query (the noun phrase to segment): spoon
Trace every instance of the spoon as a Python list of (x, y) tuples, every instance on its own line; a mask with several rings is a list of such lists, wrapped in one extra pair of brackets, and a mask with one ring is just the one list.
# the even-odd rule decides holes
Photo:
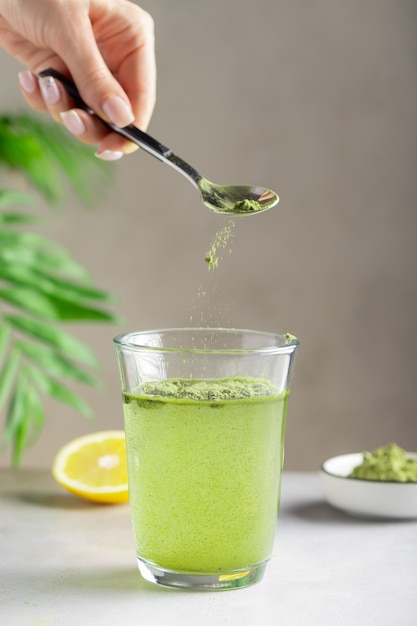
[(39, 73), (39, 77), (53, 77), (60, 81), (63, 86), (74, 101), (77, 107), (82, 109), (101, 120), (107, 127), (136, 144), (155, 157), (170, 166), (183, 175), (200, 191), (203, 203), (214, 212), (237, 215), (247, 215), (261, 212), (271, 208), (278, 203), (279, 198), (275, 192), (259, 186), (243, 186), (219, 185), (211, 182), (202, 176), (191, 166), (154, 138), (133, 125), (121, 128), (104, 120), (93, 111), (82, 99), (75, 84), (56, 70), (49, 68)]

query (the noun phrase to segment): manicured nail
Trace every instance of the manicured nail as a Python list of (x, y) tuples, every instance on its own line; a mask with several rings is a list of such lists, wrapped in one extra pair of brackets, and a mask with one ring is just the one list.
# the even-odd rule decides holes
[(26, 93), (31, 94), (35, 92), (37, 87), (37, 82), (35, 77), (31, 71), (26, 70), (18, 73), (18, 77), (19, 83), (21, 87)]
[(39, 78), (39, 83), (42, 95), (44, 100), (46, 104), (50, 105), (54, 105), (58, 103), (61, 96), (60, 91), (54, 78), (50, 76)]
[(103, 103), (103, 111), (112, 123), (119, 127), (123, 127), (133, 123), (135, 118), (131, 109), (122, 98), (116, 95), (112, 95)]
[(105, 161), (112, 161), (120, 159), (123, 155), (123, 152), (119, 151), (103, 150), (105, 151), (100, 152), (96, 152), (95, 155), (98, 158)]
[(60, 115), (62, 122), (69, 132), (76, 136), (82, 135), (86, 131), (86, 127), (84, 123), (78, 113), (74, 110), (68, 110), (70, 111), (61, 112)]

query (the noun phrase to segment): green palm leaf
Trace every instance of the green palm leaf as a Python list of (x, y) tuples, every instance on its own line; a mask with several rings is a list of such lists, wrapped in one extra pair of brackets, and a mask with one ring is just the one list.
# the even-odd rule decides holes
[(13, 438), (16, 432), (26, 420), (27, 416), (27, 404), (26, 383), (24, 375), (20, 375), (17, 379), (13, 394), (10, 401), (3, 438), (4, 445), (7, 445)]
[(28, 407), (30, 416), (31, 426), (32, 426), (31, 433), (31, 440), (27, 443), (34, 444), (42, 430), (45, 420), (45, 416), (42, 401), (39, 395), (34, 387), (28, 384), (27, 388), (28, 394)]
[(34, 270), (43, 271), (51, 271), (58, 272), (76, 279), (87, 281), (89, 276), (87, 270), (77, 263), (67, 250), (44, 236), (37, 233), (13, 231), (3, 229), (0, 233), (0, 260), (3, 267), (7, 265), (13, 266), (18, 265), (23, 266), (27, 265)]
[(87, 403), (74, 392), (54, 378), (46, 374), (38, 368), (27, 366), (25, 371), (27, 372), (31, 381), (39, 391), (57, 400), (66, 404), (75, 409), (85, 416), (89, 418), (93, 417), (93, 411)]
[[(107, 292), (94, 286), (87, 270), (75, 260), (69, 251), (43, 234), (31, 230), (31, 225), (42, 226), (43, 221), (37, 216), (14, 208), (32, 203), (34, 196), (18, 191), (0, 189), (0, 414), (4, 414), (5, 420), (1, 442), (3, 447), (12, 446), (12, 463), (17, 466), (21, 463), (25, 450), (36, 441), (42, 431), (46, 415), (42, 398), (48, 396), (69, 406), (86, 417), (92, 417), (93, 412), (87, 403), (65, 383), (72, 382), (98, 386), (100, 381), (94, 372), (98, 367), (97, 360), (89, 348), (61, 326), (67, 322), (115, 322), (118, 318), (106, 307), (113, 299)], [(39, 191), (50, 204), (57, 204), (66, 197), (65, 181), (69, 184), (77, 195), (85, 204), (93, 199), (96, 187), (93, 183), (106, 171), (105, 165), (91, 156), (91, 149), (70, 138), (67, 132), (55, 124), (46, 124), (28, 115), (0, 115), (0, 166), (20, 171), (29, 183)]]
[(17, 378), (19, 361), (20, 356), (17, 351), (12, 351), (9, 356), (4, 366), (0, 372), (0, 410), (2, 409), (12, 391), (15, 380)]
[[(44, 342), (50, 345), (59, 352), (71, 354), (76, 361), (82, 362), (92, 367), (97, 367), (97, 361), (90, 349), (82, 342), (77, 339), (72, 335), (61, 328), (42, 321), (37, 319), (21, 315), (10, 314), (5, 316), (3, 319), (16, 329), (36, 340)], [(2, 328), (0, 328), (0, 363), (1, 361), (1, 348)], [(10, 329), (4, 324), (4, 329), (8, 328), (8, 333), (10, 336)]]
[(10, 402), (6, 423), (3, 435), (3, 445), (7, 445), (11, 441), (13, 441), (13, 454), (12, 458), (14, 466), (18, 466), (21, 462), (24, 452), (28, 445), (35, 443), (44, 425), (44, 412), (42, 402), (35, 388), (30, 383), (23, 367), (21, 373), (17, 382), (15, 391)]
[(71, 360), (62, 355), (58, 352), (44, 345), (25, 341), (19, 340), (14, 343), (15, 348), (17, 348), (25, 358), (31, 361), (44, 371), (58, 378), (71, 378), (79, 382), (82, 382), (97, 387), (100, 383), (98, 378), (79, 366), (74, 364)]
[(93, 184), (103, 180), (103, 175), (107, 170), (100, 161), (91, 157), (91, 148), (81, 144), (72, 138), (66, 130), (54, 123), (46, 123), (33, 116), (24, 114), (15, 114), (0, 116), (0, 161), (9, 168), (21, 171), (30, 183), (40, 191), (50, 203), (61, 203), (66, 196), (65, 180), (69, 182), (75, 192), (83, 202), (90, 204), (97, 195), (97, 186)]
[(4, 322), (0, 327), (0, 367), (3, 360), (5, 356), (8, 345), (10, 338), (11, 330), (9, 324)]
[[(7, 190), (0, 190), (0, 209), (13, 205), (21, 205), (23, 204), (28, 205), (33, 203), (33, 197), (26, 193)], [(3, 211), (0, 219), (0, 223), (29, 223), (39, 221), (39, 218), (30, 214), (18, 214), (11, 212)]]
[(72, 321), (115, 321), (116, 319), (112, 313), (86, 305), (78, 304), (71, 300), (40, 292), (36, 288), (26, 287), (14, 286), (8, 288), (0, 289), (0, 299), (29, 312), (33, 314), (41, 316), (51, 320)]
[(15, 263), (6, 263), (0, 266), (0, 278), (13, 284), (18, 284), (31, 287), (47, 295), (52, 295), (77, 302), (81, 300), (90, 299), (108, 301), (112, 298), (105, 292), (85, 284), (68, 280), (60, 276), (57, 277), (50, 273), (41, 271), (26, 264), (19, 264)]

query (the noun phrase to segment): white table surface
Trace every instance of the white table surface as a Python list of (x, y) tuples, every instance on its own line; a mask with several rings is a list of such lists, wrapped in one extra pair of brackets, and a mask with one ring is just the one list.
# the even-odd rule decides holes
[(251, 588), (219, 592), (193, 592), (165, 589), (144, 581), (137, 570), (128, 505), (104, 506), (90, 504), (68, 494), (57, 485), (46, 471), (2, 470), (0, 476), (0, 622), (3, 626), (128, 626), (132, 625), (231, 626), (417, 626), (417, 521), (367, 521), (350, 517), (328, 506), (323, 500), (318, 473), (284, 473), (280, 516), (278, 522), (274, 553), (264, 580)]

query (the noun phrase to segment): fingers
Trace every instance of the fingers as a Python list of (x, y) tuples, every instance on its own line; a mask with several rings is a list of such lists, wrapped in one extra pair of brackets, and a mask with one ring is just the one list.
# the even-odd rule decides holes
[(32, 108), (38, 111), (46, 111), (56, 120), (63, 123), (78, 139), (88, 144), (98, 144), (98, 154), (103, 158), (111, 152), (129, 153), (137, 149), (135, 145), (108, 129), (98, 120), (82, 111), (72, 110), (74, 105), (63, 86), (50, 76), (37, 81), (36, 74), (48, 67), (53, 67), (74, 80), (83, 99), (99, 116), (117, 126), (122, 127), (134, 122), (139, 128), (147, 129), (155, 104), (156, 76), (153, 25), (152, 17), (135, 4), (124, 0), (109, 0), (105, 3), (94, 2), (58, 3), (53, 5), (55, 28), (46, 29), (44, 46), (33, 63), (28, 64), (34, 72), (22, 72), (18, 78), (25, 99)]
[(154, 26), (152, 18), (146, 12), (141, 19), (141, 29), (140, 34), (137, 34), (137, 44), (136, 53), (130, 56), (128, 60), (120, 69), (119, 80), (124, 87), (132, 105), (133, 110), (135, 114), (135, 124), (143, 130), (147, 129), (154, 109), (156, 98), (156, 66), (155, 53)]
[(22, 93), (27, 102), (33, 109), (38, 111), (45, 110), (45, 105), (42, 97), (40, 93), (38, 82), (36, 77), (33, 73), (28, 70), (19, 73), (18, 75), (19, 85)]
[[(61, 113), (60, 116), (63, 123), (68, 130), (75, 136), (83, 140), (84, 137), (88, 136), (94, 143), (98, 143), (102, 138), (102, 132), (94, 122), (92, 116), (81, 110), (73, 109)], [(109, 147), (108, 148), (101, 146), (96, 153), (96, 156), (104, 160), (117, 160), (123, 156), (123, 151), (118, 149), (117, 146)]]
[(73, 109), (59, 113), (61, 120), (69, 132), (85, 143), (95, 144), (99, 144), (98, 148), (95, 154), (99, 158), (106, 160), (116, 160), (120, 158), (125, 154), (128, 154), (137, 150), (138, 146), (124, 139), (119, 135), (113, 132), (109, 132), (101, 123), (97, 123), (95, 119), (89, 114), (83, 110), (76, 109)]
[(115, 160), (136, 150), (137, 146), (111, 131), (103, 125), (101, 121), (82, 110), (72, 109), (72, 102), (62, 85), (52, 77), (44, 77), (39, 79), (30, 71), (19, 72), (19, 84), (24, 97), (31, 108), (37, 111), (46, 111), (57, 121), (64, 124), (68, 131), (84, 143), (91, 145), (99, 144), (96, 156), (105, 160)]
[(68, 25), (56, 48), (57, 52), (65, 62), (85, 102), (102, 117), (117, 126), (122, 127), (134, 122), (139, 128), (146, 129), (149, 123), (155, 103), (156, 77), (153, 23), (151, 16), (132, 2), (108, 3), (114, 7), (103, 20), (99, 21), (93, 11), (88, 18), (83, 20), (82, 29), (78, 22), (76, 32), (71, 32), (72, 25)]
[(69, 71), (84, 101), (101, 117), (119, 127), (123, 127), (134, 122), (135, 118), (129, 98), (107, 66), (99, 49), (88, 15), (82, 14), (79, 18), (78, 24), (69, 23), (56, 47), (56, 51), (66, 63)]
[(61, 106), (68, 108), (68, 100), (54, 81), (45, 79), (42, 84), (34, 74), (28, 70), (18, 73), (19, 84), (22, 93), (30, 107), (37, 111), (48, 111), (58, 121), (58, 109), (57, 105), (61, 102)]

